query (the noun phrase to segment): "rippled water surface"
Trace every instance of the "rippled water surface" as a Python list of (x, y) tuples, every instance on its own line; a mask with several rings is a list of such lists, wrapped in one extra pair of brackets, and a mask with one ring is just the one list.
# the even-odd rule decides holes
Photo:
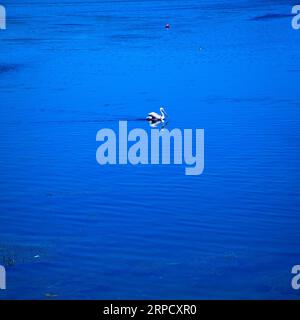
[[(1, 1), (7, 8), (7, 30), (0, 30), (0, 73), (0, 261), (7, 269), (7, 291), (0, 291), (0, 298), (23, 299), (108, 299), (191, 298), (298, 299), (299, 293), (291, 288), (291, 267), (300, 263), (299, 171), (300, 107), (300, 31), (292, 30), (290, 13), (293, 1), (166, 0), (88, 1)], [(117, 128), (119, 120), (127, 120), (130, 128), (139, 127), (149, 131), (148, 123), (140, 120), (150, 111), (156, 111), (164, 104), (170, 116), (169, 128), (205, 128), (205, 170), (201, 176), (185, 176), (183, 166), (174, 165), (166, 166), (99, 166), (94, 158), (99, 144), (94, 140), (100, 128)], [(167, 22), (172, 26), (169, 30), (163, 28)]]

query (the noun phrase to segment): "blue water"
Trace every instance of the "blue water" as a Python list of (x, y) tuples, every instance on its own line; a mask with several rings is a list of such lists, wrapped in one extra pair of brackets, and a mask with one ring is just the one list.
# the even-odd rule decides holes
[[(252, 299), (299, 299), (300, 292), (291, 288), (291, 267), (300, 263), (300, 192), (299, 188), (300, 94), (300, 31), (292, 30), (290, 14), (293, 1), (166, 0), (86, 1), (1, 1), (7, 10), (7, 30), (0, 30), (1, 47), (0, 54), (0, 263), (5, 265), (7, 273), (7, 290), (0, 290), (0, 299)], [(181, 165), (100, 166), (95, 159), (98, 143), (95, 139), (97, 131), (103, 128), (117, 128), (119, 120), (129, 120), (128, 127), (149, 130), (148, 123), (140, 120), (150, 111), (157, 111), (163, 104), (170, 115), (169, 128), (205, 128), (205, 170), (201, 176), (186, 176)], [(164, 27), (167, 22), (172, 26), (168, 31)]]

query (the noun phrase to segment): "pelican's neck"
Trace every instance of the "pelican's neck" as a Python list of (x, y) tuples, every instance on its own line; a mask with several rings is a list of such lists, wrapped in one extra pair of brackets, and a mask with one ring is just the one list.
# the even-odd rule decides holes
[(164, 120), (166, 116), (164, 110), (162, 109), (160, 109), (162, 115), (161, 119)]

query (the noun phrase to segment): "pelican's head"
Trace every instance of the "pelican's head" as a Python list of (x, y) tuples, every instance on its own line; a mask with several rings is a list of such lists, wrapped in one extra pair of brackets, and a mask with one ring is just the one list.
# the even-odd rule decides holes
[(168, 115), (163, 107), (162, 108), (161, 106), (160, 111), (163, 115), (163, 117), (168, 116)]

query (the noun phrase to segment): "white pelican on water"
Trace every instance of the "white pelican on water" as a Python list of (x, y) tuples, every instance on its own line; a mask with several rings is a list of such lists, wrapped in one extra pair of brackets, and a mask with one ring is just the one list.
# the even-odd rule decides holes
[(168, 115), (162, 106), (160, 109), (161, 115), (157, 114), (159, 113), (153, 112), (149, 113), (146, 119), (147, 120), (153, 122), (164, 122), (166, 117), (168, 116)]

